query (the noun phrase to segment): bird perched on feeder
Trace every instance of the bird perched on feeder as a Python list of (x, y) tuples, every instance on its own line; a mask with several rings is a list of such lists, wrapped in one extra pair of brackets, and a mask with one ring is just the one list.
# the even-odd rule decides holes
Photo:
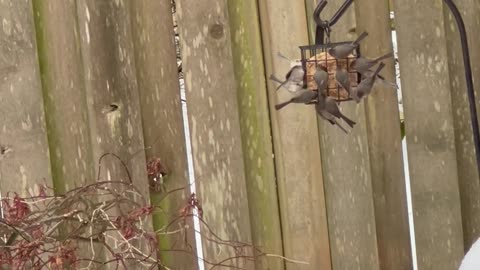
[[(288, 89), (290, 84), (297, 85), (302, 84), (303, 86), (303, 81), (305, 73), (304, 69), (303, 69), (302, 65), (294, 65), (288, 72), (285, 77), (285, 81), (281, 82), (281, 84), (275, 90), (279, 90), (282, 86)], [(270, 78), (274, 77), (273, 73), (270, 77)]]
[(342, 87), (350, 94), (350, 83), (349, 74), (345, 69), (341, 68), (337, 68), (335, 76), (335, 78), (339, 85)]
[(327, 95), (328, 80), (329, 74), (328, 76), (327, 68), (322, 65), (318, 64), (316, 67), (316, 70), (314, 74), (313, 73), (313, 78), (315, 81), (317, 85), (318, 93), (322, 94)]
[(348, 57), (354, 50), (358, 48), (359, 44), (360, 40), (361, 41), (368, 36), (368, 32), (363, 32), (356, 40), (350, 43), (342, 44), (340, 44), (334, 47), (329, 49), (328, 52), (330, 55), (338, 59), (344, 59)]
[(351, 98), (355, 100), (358, 104), (359, 103), (361, 99), (371, 93), (372, 88), (378, 74), (384, 67), (385, 65), (384, 63), (380, 63), (375, 72), (361, 81), (356, 88), (353, 88), (351, 92)]
[(393, 53), (391, 52), (386, 54), (379, 57), (373, 59), (369, 59), (364, 57), (360, 57), (356, 59), (351, 63), (351, 67), (355, 69), (359, 73), (363, 75), (367, 72), (371, 70), (370, 69), (381, 61), (388, 58), (393, 57)]
[(355, 124), (357, 123), (355, 122), (344, 115), (340, 110), (335, 99), (329, 96), (327, 96), (323, 99), (325, 99), (325, 107), (327, 111), (336, 117), (340, 119), (340, 118), (344, 120), (352, 129)]
[(307, 89), (302, 89), (300, 90), (299, 90), (296, 96), (285, 102), (275, 105), (276, 110), (279, 110), (291, 103), (302, 103), (306, 104), (311, 102), (317, 99), (318, 93), (318, 92)]
[(333, 125), (337, 125), (341, 130), (347, 134), (348, 134), (348, 131), (336, 120), (336, 116), (329, 111), (331, 105), (328, 105), (327, 98), (326, 96), (320, 94), (318, 97), (318, 101), (315, 106), (316, 112), (317, 112), (319, 116), (328, 121)]
[[(269, 78), (271, 80), (278, 83), (282, 86), (283, 83), (283, 87), (287, 89), (289, 92), (294, 93), (295, 93), (301, 89), (304, 88), (304, 83), (303, 81), (299, 82), (290, 82), (286, 83), (275, 76), (276, 75), (271, 74)], [(277, 89), (278, 91), (278, 88)]]

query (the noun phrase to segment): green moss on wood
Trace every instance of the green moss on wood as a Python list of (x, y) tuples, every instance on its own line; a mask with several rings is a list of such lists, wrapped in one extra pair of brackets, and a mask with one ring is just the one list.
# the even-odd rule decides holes
[[(238, 100), (243, 152), (246, 174), (251, 224), (254, 244), (261, 247), (265, 252), (279, 254), (283, 253), (281, 230), (274, 166), (270, 124), (264, 69), (258, 10), (256, 0), (243, 0), (241, 1), (228, 1), (228, 6), (230, 21), (235, 77), (237, 81)], [(283, 261), (274, 259), (258, 260), (256, 266), (260, 269), (284, 269)]]
[[(151, 193), (150, 197), (152, 205), (158, 208), (154, 213), (152, 217), (154, 231), (160, 230), (164, 232), (166, 227), (171, 221), (169, 214), (171, 206), (169, 200), (164, 199), (164, 195), (161, 194)], [(162, 235), (156, 238), (158, 239), (158, 246), (159, 250), (158, 255), (163, 265), (167, 266), (172, 265), (173, 260), (172, 253), (166, 251), (171, 249), (172, 243), (169, 237), (165, 237)]]
[(65, 183), (63, 177), (61, 159), (57, 158), (55, 154), (55, 146), (58, 145), (57, 140), (59, 139), (55, 137), (57, 133), (55, 129), (56, 127), (49, 116), (55, 113), (55, 107), (53, 102), (49, 95), (52, 84), (47, 73), (49, 69), (48, 56), (48, 50), (46, 45), (46, 41), (48, 33), (44, 23), (42, 15), (45, 14), (44, 9), (45, 1), (39, 0), (33, 0), (32, 2), (33, 6), (34, 20), (36, 31), (37, 52), (41, 77), (42, 91), (43, 93), (48, 142), (50, 154), (50, 159), (52, 179), (54, 189), (57, 194), (65, 193)]

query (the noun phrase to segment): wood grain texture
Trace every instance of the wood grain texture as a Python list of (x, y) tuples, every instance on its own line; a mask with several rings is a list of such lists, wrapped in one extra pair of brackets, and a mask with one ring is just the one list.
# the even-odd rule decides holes
[[(61, 194), (72, 189), (90, 184), (95, 182), (95, 166), (92, 157), (85, 90), (83, 68), (80, 47), (79, 31), (76, 19), (76, 5), (74, 0), (62, 1), (35, 1), (33, 3), (35, 18), (38, 51), (46, 116), (48, 140), (51, 156), (52, 178), (56, 194)], [(100, 246), (95, 245), (93, 252), (89, 243), (78, 242), (78, 254), (82, 254), (82, 258), (98, 258), (102, 254)], [(78, 267), (86, 267), (89, 262), (81, 261)]]
[[(145, 159), (143, 152), (144, 145), (134, 59), (129, 1), (103, 1), (79, 0), (77, 6), (77, 11), (79, 19), (82, 55), (83, 59), (88, 109), (92, 140), (94, 160), (97, 161), (102, 154), (110, 152), (119, 155), (127, 164), (134, 184), (146, 194), (148, 194)], [(118, 160), (108, 157), (102, 165), (103, 169), (100, 174), (102, 179), (111, 179), (128, 181), (126, 173)]]
[(49, 154), (40, 77), (35, 36), (35, 29), (31, 1), (8, 0), (0, 2), (0, 18), (2, 18), (2, 27), (0, 31), (0, 146), (10, 151), (0, 154), (0, 189), (3, 196), (10, 192), (16, 192), (21, 195), (28, 196), (38, 195), (35, 185), (40, 184), (52, 185)]
[[(215, 234), (224, 239), (251, 243), (252, 238), (251, 234), (240, 128), (236, 83), (234, 74), (227, 1), (205, 0), (181, 0), (176, 2), (184, 73), (187, 104), (197, 190), (204, 209), (204, 219)], [(204, 238), (202, 242), (205, 260), (218, 262), (229, 257), (236, 256), (233, 249)], [(226, 261), (225, 265), (231, 265), (252, 269), (253, 263), (243, 260), (236, 259), (232, 261)], [(202, 226), (202, 234), (212, 237), (206, 226)], [(247, 255), (251, 255), (252, 250), (242, 250)]]
[[(406, 134), (411, 182), (418, 269), (457, 269), (464, 252), (463, 244), (461, 211), (460, 204), (453, 115), (448, 57), (442, 0), (426, 2), (406, 0), (401, 3), (395, 2), (395, 11), (402, 87), (406, 126)], [(411, 39), (413, 33), (417, 38)]]
[[(351, 102), (341, 103), (340, 107), (343, 113), (358, 122), (347, 136), (341, 130), (322, 119), (319, 120), (321, 150), (324, 175), (329, 234), (331, 245), (332, 269), (379, 269), (378, 248), (377, 244), (375, 215), (371, 167), (370, 160), (364, 100), (358, 104)], [(357, 33), (350, 31), (356, 27), (355, 4), (353, 4), (334, 27), (331, 37), (332, 42), (337, 42), (353, 40), (357, 37)], [(322, 14), (328, 20), (338, 9), (342, 2), (329, 2)], [(311, 5), (310, 10), (314, 9), (316, 1), (306, 1)]]
[[(284, 255), (289, 258), (308, 262), (309, 265), (286, 263), (286, 269), (330, 269), (330, 256), (322, 173), (322, 163), (320, 159), (320, 148), (316, 113), (313, 106), (308, 106), (293, 104), (277, 112), (273, 105), (292, 97), (285, 89), (275, 92), (276, 84), (268, 82), (268, 92), (274, 148), (277, 180), (279, 195), (284, 251)], [(307, 21), (304, 1), (270, 0), (258, 1), (260, 16), (266, 73), (267, 77), (272, 73), (279, 77), (283, 78), (290, 67), (289, 63), (276, 56), (278, 51), (289, 57), (298, 59), (300, 55), (299, 46), (308, 44)]]
[[(398, 103), (397, 90), (377, 82), (372, 93), (365, 101), (366, 120), (373, 192), (377, 233), (377, 241), (380, 264), (380, 269), (402, 270), (412, 268), (412, 263), (405, 182)], [(354, 3), (357, 21), (357, 34), (367, 30), (370, 36), (362, 42), (361, 52), (364, 57), (374, 58), (393, 51), (388, 1), (358, 0)], [(382, 70), (382, 74), (387, 80), (395, 82), (394, 59), (390, 58), (383, 61), (387, 66)]]
[(51, 155), (52, 174), (57, 192), (63, 192), (95, 181), (94, 171), (95, 166), (92, 159), (87, 109), (79, 35), (76, 17), (76, 8), (75, 1), (33, 1), (37, 31), (38, 53), (39, 55), (46, 114), (47, 130)]
[[(247, 190), (253, 241), (256, 246), (266, 253), (283, 255), (281, 228), (278, 201), (270, 123), (261, 39), (260, 28), (258, 17), (257, 2), (253, 0), (243, 0), (241, 1), (228, 1), (228, 6), (230, 21), (234, 67), (237, 89), (240, 117), (240, 124), (247, 185)], [(276, 258), (259, 258), (256, 262), (256, 269), (284, 269), (284, 262)]]
[[(143, 197), (148, 199), (149, 195), (145, 160), (142, 121), (140, 111), (131, 28), (130, 2), (122, 0), (97, 1), (93, 0), (78, 0), (77, 5), (77, 13), (80, 30), (81, 49), (84, 71), (89, 123), (91, 134), (93, 161), (98, 162), (101, 156), (106, 153), (112, 153), (116, 155), (126, 164), (129, 174), (118, 159), (107, 155), (102, 161), (99, 174), (100, 180), (129, 181), (129, 175), (133, 183), (140, 191)], [(152, 223), (144, 223), (145, 229), (152, 230)], [(129, 210), (121, 208), (111, 212), (114, 214)], [(147, 243), (142, 243), (141, 250), (147, 251)], [(136, 268), (144, 267), (137, 264)]]
[[(480, 236), (480, 184), (473, 140), (467, 91), (464, 66), (459, 33), (457, 25), (452, 14), (446, 5), (444, 5), (445, 26), (448, 56), (448, 65), (449, 69), (452, 104), (458, 172), (461, 200), (464, 242), (466, 252)], [(477, 105), (477, 112), (480, 107), (480, 65), (480, 51), (476, 49), (480, 43), (480, 35), (478, 35), (478, 30), (480, 26), (480, 21), (478, 17), (480, 10), (480, 2), (472, 0), (460, 0), (455, 2), (461, 13), (467, 30), (469, 49), (472, 67)]]
[[(189, 184), (185, 141), (176, 58), (171, 5), (169, 1), (144, 0), (142, 1), (132, 0), (132, 31), (133, 35), (138, 87), (147, 160), (159, 158), (167, 173), (164, 186), (167, 191), (184, 187), (183, 191), (176, 192), (165, 198), (165, 193), (151, 191), (152, 203), (158, 204), (163, 209), (153, 216), (155, 230), (165, 230), (165, 226), (170, 225), (168, 231), (180, 230), (184, 219), (169, 224), (177, 217), (180, 210), (186, 204), (189, 193)], [(185, 232), (171, 235), (161, 235), (160, 239), (159, 253), (163, 264), (174, 269), (196, 269), (194, 233), (192, 220), (187, 223), (188, 227)], [(168, 252), (168, 250), (182, 250), (186, 252)]]

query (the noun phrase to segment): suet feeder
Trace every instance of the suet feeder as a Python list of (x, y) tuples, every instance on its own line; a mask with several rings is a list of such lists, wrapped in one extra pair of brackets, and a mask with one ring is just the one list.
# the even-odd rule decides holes
[(327, 69), (329, 76), (327, 91), (328, 95), (334, 98), (338, 101), (346, 101), (350, 99), (347, 91), (336, 82), (335, 77), (336, 70), (340, 68), (347, 71), (349, 73), (350, 83), (350, 87), (353, 88), (357, 86), (360, 76), (352, 66), (351, 64), (355, 61), (359, 54), (358, 49), (355, 54), (351, 54), (345, 59), (336, 59), (328, 53), (329, 49), (334, 47), (337, 45), (350, 42), (344, 42), (340, 43), (336, 43), (320, 44), (304, 46), (300, 46), (301, 54), (301, 59), (302, 65), (305, 71), (305, 76), (304, 81), (308, 89), (313, 90), (318, 90), (316, 82), (313, 78), (313, 74), (315, 73), (317, 65), (321, 65)]
[[(305, 71), (304, 82), (307, 88), (313, 90), (318, 90), (315, 82), (312, 77), (315, 71), (316, 65), (320, 64), (326, 67), (329, 77), (328, 90), (327, 94), (339, 101), (344, 101), (349, 100), (345, 90), (339, 86), (335, 80), (335, 72), (339, 66), (349, 71), (351, 88), (356, 87), (360, 81), (360, 75), (351, 67), (351, 63), (360, 56), (358, 47), (355, 54), (348, 56), (347, 59), (336, 60), (328, 54), (328, 50), (341, 43), (330, 43), (330, 36), (331, 28), (339, 19), (353, 2), (353, 0), (346, 0), (330, 20), (322, 20), (320, 14), (327, 4), (327, 0), (321, 0), (314, 11), (313, 17), (316, 27), (315, 45), (300, 46), (302, 67)], [(453, 0), (442, 0), (450, 10), (457, 24), (461, 41), (463, 59), (469, 104), (469, 108), (474, 142), (477, 165), (477, 169), (480, 175), (480, 127), (478, 119), (472, 71), (466, 30), (465, 25), (460, 12), (456, 6)]]
[(351, 65), (360, 55), (359, 48), (345, 59), (336, 59), (328, 53), (329, 49), (341, 44), (350, 43), (352, 42), (348, 42), (330, 43), (330, 28), (339, 18), (349, 6), (348, 1), (341, 7), (330, 21), (322, 21), (320, 17), (320, 13), (326, 5), (327, 1), (321, 1), (318, 5), (314, 12), (313, 17), (317, 27), (316, 32), (315, 45), (300, 46), (301, 54), (301, 62), (305, 73), (304, 82), (308, 89), (316, 91), (318, 90), (317, 85), (313, 78), (317, 65), (321, 65), (325, 67), (329, 75), (327, 95), (335, 98), (338, 102), (351, 100), (349, 97), (348, 92), (336, 82), (335, 77), (336, 70), (339, 68), (346, 70), (349, 74), (351, 88), (356, 87), (360, 81), (360, 76)]

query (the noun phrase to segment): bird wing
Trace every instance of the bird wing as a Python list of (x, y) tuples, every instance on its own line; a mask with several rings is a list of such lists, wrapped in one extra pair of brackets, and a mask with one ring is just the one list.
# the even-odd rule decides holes
[(331, 114), (337, 118), (341, 118), (341, 114), (338, 107), (333, 99), (332, 100), (328, 100), (326, 103), (326, 110)]
[(299, 68), (301, 68), (303, 72), (303, 67), (301, 65), (297, 65), (293, 67), (287, 72), (286, 76), (286, 80), (289, 80), (290, 76), (291, 76), (293, 71)]
[(294, 68), (291, 68), (287, 73), (285, 76), (286, 80), (288, 80), (291, 75), (292, 71), (293, 73)]
[(343, 81), (341, 80), (344, 78), (340, 78), (340, 81), (336, 75), (335, 79), (342, 87), (348, 91), (349, 85), (348, 74), (345, 76), (347, 76), (347, 80)]

